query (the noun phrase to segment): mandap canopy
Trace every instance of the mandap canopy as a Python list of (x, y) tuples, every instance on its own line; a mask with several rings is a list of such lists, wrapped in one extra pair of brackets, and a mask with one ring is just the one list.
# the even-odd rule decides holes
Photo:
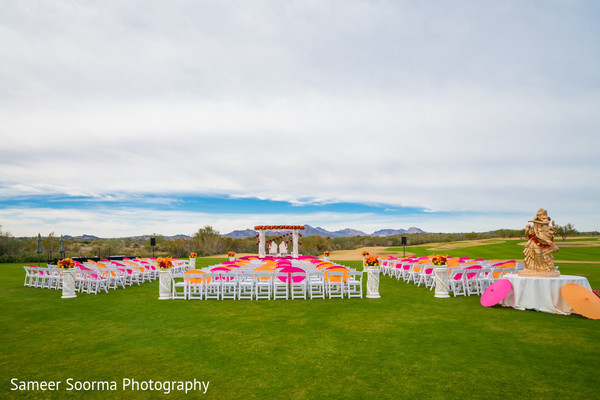
[(266, 258), (266, 247), (265, 232), (267, 231), (286, 232), (291, 233), (293, 245), (292, 252), (292, 258), (298, 258), (299, 254), (298, 249), (298, 245), (299, 231), (305, 229), (305, 227), (301, 225), (260, 225), (254, 227), (254, 230), (259, 231), (259, 258)]

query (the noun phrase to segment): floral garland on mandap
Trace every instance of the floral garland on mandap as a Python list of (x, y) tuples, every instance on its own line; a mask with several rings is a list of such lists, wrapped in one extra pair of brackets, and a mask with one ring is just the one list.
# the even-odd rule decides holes
[(379, 266), (381, 263), (381, 261), (379, 260), (377, 255), (370, 255), (366, 258), (365, 263), (365, 265), (370, 266)]
[(197, 253), (193, 252), (191, 254), (190, 252), (189, 258), (195, 258), (197, 257)]
[(254, 230), (303, 230), (306, 228), (302, 225), (260, 225), (254, 227)]
[(58, 268), (69, 269), (74, 267), (75, 265), (74, 261), (70, 258), (64, 258), (66, 259), (58, 260), (57, 264)]
[(447, 263), (447, 256), (437, 255), (436, 255), (431, 258), (431, 260), (432, 264), (438, 266), (446, 265)]
[(172, 268), (173, 266), (172, 258), (159, 258), (157, 261), (158, 267), (162, 270), (164, 270)]

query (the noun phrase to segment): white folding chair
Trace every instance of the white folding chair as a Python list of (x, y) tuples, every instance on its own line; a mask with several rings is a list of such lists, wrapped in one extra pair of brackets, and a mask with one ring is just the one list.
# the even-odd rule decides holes
[(276, 272), (272, 275), (273, 295), (273, 299), (289, 299), (289, 292), (288, 273)]
[(408, 282), (410, 278), (410, 272), (412, 268), (413, 263), (405, 263), (402, 266), (402, 270), (401, 272), (398, 276), (398, 281), (401, 277), (403, 280), (403, 281)]
[(417, 286), (419, 286), (419, 288), (421, 284), (424, 284), (428, 289), (433, 283), (434, 279), (433, 270), (433, 266), (429, 264), (427, 265), (423, 265), (423, 268), (421, 272), (418, 276)]
[(326, 271), (325, 276), (325, 280), (327, 293), (329, 298), (343, 298), (344, 292), (345, 292), (344, 288), (345, 284), (344, 280), (347, 275), (348, 274), (341, 271)]
[(398, 260), (396, 260), (391, 276), (395, 277), (398, 280), (402, 279), (403, 267), (403, 263)]
[(88, 282), (89, 288), (88, 293), (96, 294), (102, 290), (108, 293), (107, 281), (102, 275), (100, 271), (96, 270), (91, 272), (89, 270)]
[(117, 281), (112, 275), (106, 265), (102, 264), (102, 266), (101, 267), (99, 262), (99, 267), (97, 270), (98, 275), (99, 275), (106, 281), (106, 285), (108, 289), (117, 289)]
[(130, 287), (131, 286), (135, 283), (139, 286), (142, 281), (143, 283), (143, 278), (137, 269), (133, 268), (130, 264), (126, 266), (122, 267), (125, 275), (126, 277), (126, 285), (127, 283)]
[(290, 281), (291, 289), (291, 298), (294, 299), (298, 298), (307, 299), (307, 288), (308, 278), (306, 272), (296, 272), (291, 274), (291, 283)]
[(238, 300), (244, 299), (253, 300), (254, 298), (255, 282), (255, 278), (253, 273), (242, 273), (238, 275), (238, 297), (237, 295)]
[(492, 282), (492, 273), (494, 269), (493, 267), (484, 267), (480, 270), (479, 279), (479, 292), (482, 294)]
[(255, 274), (255, 298), (258, 300), (263, 299), (270, 300), (272, 295), (272, 280), (273, 276), (271, 271), (261, 271)]
[(35, 287), (38, 275), (37, 272), (37, 267), (33, 266), (23, 266), (25, 273), (24, 287)]
[(393, 278), (399, 279), (401, 278), (402, 270), (402, 262), (399, 260), (395, 260), (393, 264), (391, 266), (389, 276)]
[(49, 286), (51, 289), (62, 290), (62, 275), (57, 266), (49, 266), (48, 269), (50, 273), (50, 284)]
[(356, 297), (363, 298), (362, 281), (363, 275), (363, 271), (350, 271), (348, 274), (347, 288), (346, 292), (348, 298)]
[[(83, 292), (87, 290), (87, 282), (84, 275), (82, 271), (79, 266), (78, 268), (77, 266), (72, 269), (72, 272), (74, 277), (75, 285), (74, 284), (75, 288), (74, 287), (75, 292)], [(62, 270), (61, 273), (62, 275)]]
[(235, 300), (238, 294), (238, 277), (236, 272), (228, 272), (230, 273), (225, 273), (220, 276), (222, 281), (221, 285), (221, 299), (231, 299)]
[(515, 268), (511, 268), (495, 267), (492, 272), (491, 277), (491, 283), (493, 283), (497, 281), (498, 280), (503, 279), (504, 275), (515, 272)]
[(172, 299), (187, 299), (187, 286), (184, 274), (180, 273), (173, 273), (171, 282), (172, 284), (171, 293), (172, 291)]
[(203, 287), (204, 285), (204, 297), (206, 300), (213, 299), (219, 300), (221, 295), (221, 289), (222, 285), (221, 274), (219, 273), (215, 273), (211, 272), (204, 275)]
[(187, 299), (194, 300), (203, 300), (205, 291), (204, 286), (207, 279), (205, 278), (206, 274), (195, 271), (192, 270), (183, 274), (184, 275), (185, 289)]
[(479, 286), (480, 288), (479, 278), (481, 270), (481, 266), (473, 266), (464, 269), (464, 282), (466, 295), (477, 294), (475, 295), (480, 295)]
[(421, 277), (424, 272), (426, 267), (431, 267), (431, 264), (422, 264), (416, 263), (418, 264), (413, 264), (411, 269), (410, 270), (409, 274), (410, 276), (408, 282), (412, 281), (415, 284), (419, 284)]
[(459, 295), (466, 296), (465, 285), (465, 275), (464, 271), (460, 268), (454, 268), (449, 277), (450, 290), (452, 290), (455, 297)]
[(326, 289), (325, 291), (324, 273), (319, 271), (314, 272), (310, 272), (307, 279), (308, 289), (310, 299), (316, 298), (320, 298), (325, 299), (325, 295)]
[(38, 275), (37, 287), (46, 289), (50, 288), (51, 280), (51, 275), (49, 269), (46, 267), (41, 267), (37, 269)]
[(384, 276), (389, 275), (390, 267), (391, 260), (386, 259), (381, 261), (380, 269), (381, 275), (382, 275)]

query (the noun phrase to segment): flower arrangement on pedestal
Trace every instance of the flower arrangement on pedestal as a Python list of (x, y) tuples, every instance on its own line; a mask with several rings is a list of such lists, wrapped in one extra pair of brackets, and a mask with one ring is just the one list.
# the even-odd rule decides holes
[(158, 267), (162, 270), (166, 270), (172, 268), (173, 266), (172, 258), (159, 258), (157, 261)]
[(57, 264), (58, 268), (67, 269), (73, 268), (75, 265), (74, 261), (70, 258), (64, 258), (66, 259), (58, 260)]
[(190, 252), (189, 258), (195, 258), (197, 257), (197, 253), (193, 252), (191, 254)]
[(328, 257), (330, 256), (330, 251), (324, 251), (323, 256)]
[(369, 252), (365, 251), (363, 251), (362, 254), (363, 257), (365, 257), (369, 256)]
[(436, 255), (431, 258), (431, 260), (432, 264), (436, 266), (446, 266), (447, 264), (447, 256), (437, 255)]
[(235, 257), (236, 253), (231, 251), (229, 252), (228, 253), (228, 257)]
[(172, 287), (171, 289), (172, 279), (171, 268), (174, 266), (172, 258), (167, 257), (167, 258), (157, 258), (157, 264), (160, 270), (159, 275), (159, 300), (166, 300), (172, 298)]
[(378, 258), (378, 256), (376, 255), (368, 255), (365, 261), (365, 265), (368, 266), (380, 266), (381, 262)]
[(366, 252), (363, 252), (368, 254), (363, 258), (363, 268), (367, 275), (367, 298), (380, 298), (379, 289), (379, 277), (381, 261), (379, 260), (377, 255), (370, 255)]

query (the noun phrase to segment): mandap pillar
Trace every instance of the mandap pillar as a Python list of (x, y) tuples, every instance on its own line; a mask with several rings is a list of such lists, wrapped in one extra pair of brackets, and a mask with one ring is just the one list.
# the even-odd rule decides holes
[(265, 242), (265, 231), (261, 229), (260, 231), (259, 229), (259, 258), (264, 258), (266, 257)]
[(298, 246), (299, 238), (298, 230), (294, 229), (292, 232), (293, 242), (293, 249), (292, 254), (293, 258), (298, 258), (299, 254), (299, 250)]

